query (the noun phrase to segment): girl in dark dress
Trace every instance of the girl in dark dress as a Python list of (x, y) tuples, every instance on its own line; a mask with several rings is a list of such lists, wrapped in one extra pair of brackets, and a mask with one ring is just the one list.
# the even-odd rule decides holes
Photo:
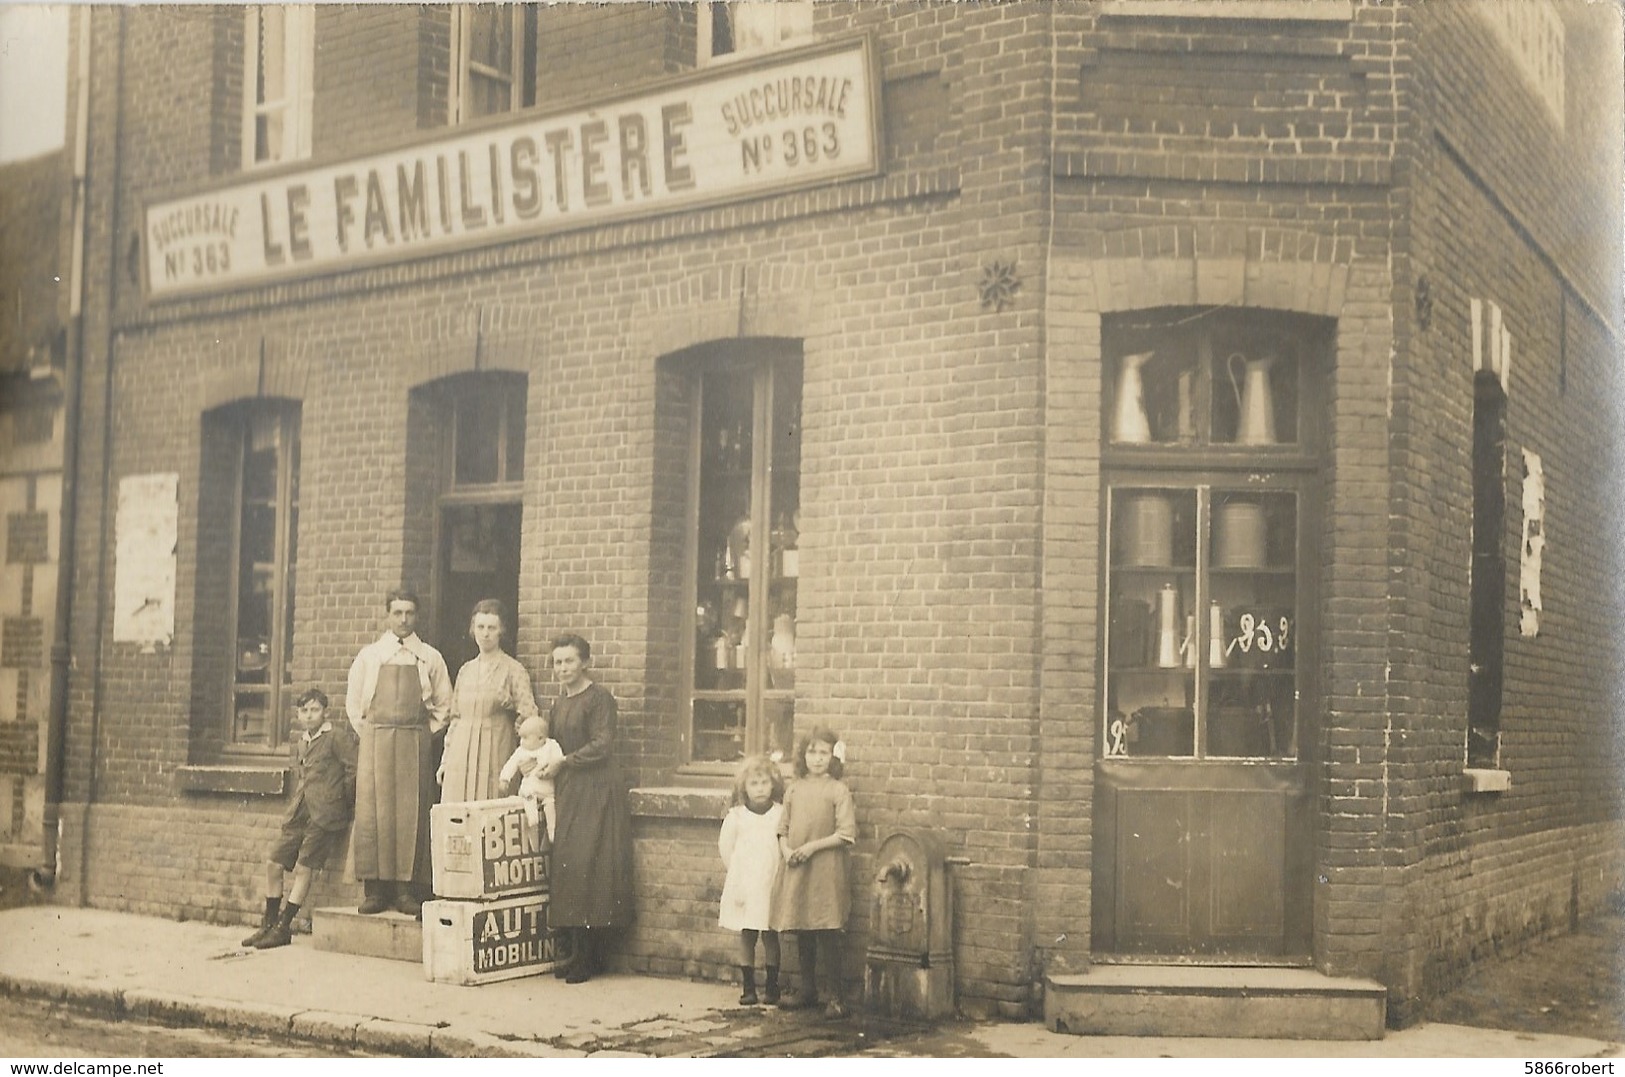
[(562, 760), (540, 766), (542, 777), (556, 780), (557, 829), (553, 847), (549, 920), (552, 927), (570, 932), (575, 958), (562, 974), (568, 983), (582, 983), (602, 969), (607, 929), (629, 925), (633, 912), (631, 821), (625, 789), (612, 755), (617, 713), (615, 698), (587, 676), (591, 663), (590, 644), (579, 635), (567, 634), (552, 640), (552, 666), (561, 691), (550, 710), (550, 731), (565, 753)]

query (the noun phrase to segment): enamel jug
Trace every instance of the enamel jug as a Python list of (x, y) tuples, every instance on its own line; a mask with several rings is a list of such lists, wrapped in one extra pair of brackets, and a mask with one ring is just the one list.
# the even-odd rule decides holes
[[(1251, 360), (1236, 352), (1227, 359), (1226, 365), (1237, 401), (1238, 415), (1236, 443), (1248, 445), (1276, 444), (1274, 405), (1270, 380), (1270, 371), (1276, 361), (1274, 356)], [(1243, 362), (1243, 379), (1237, 380), (1235, 363), (1238, 359)]]
[(1122, 357), (1117, 387), (1117, 396), (1112, 417), (1112, 440), (1116, 442), (1146, 443), (1152, 440), (1145, 400), (1142, 366), (1153, 357), (1154, 352), (1143, 352)]
[(1179, 616), (1179, 596), (1173, 584), (1166, 584), (1159, 590), (1157, 603), (1158, 625), (1156, 659), (1155, 663), (1158, 667), (1166, 669), (1176, 668), (1180, 665), (1181, 641), (1178, 634)]

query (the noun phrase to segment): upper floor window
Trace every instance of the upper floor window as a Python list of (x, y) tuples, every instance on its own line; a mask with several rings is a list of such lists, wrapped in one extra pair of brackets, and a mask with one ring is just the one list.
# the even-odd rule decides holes
[(733, 2), (705, 2), (700, 4), (697, 43), (699, 66), (770, 50), (811, 37), (813, 30), (813, 4), (808, 0), (733, 0)]
[(535, 12), (530, 4), (465, 4), (454, 9), (452, 52), (456, 65), (452, 74), (450, 114), (454, 124), (508, 112), (534, 103)]
[(310, 156), (315, 8), (309, 5), (265, 6), (245, 8), (245, 31), (243, 168)]

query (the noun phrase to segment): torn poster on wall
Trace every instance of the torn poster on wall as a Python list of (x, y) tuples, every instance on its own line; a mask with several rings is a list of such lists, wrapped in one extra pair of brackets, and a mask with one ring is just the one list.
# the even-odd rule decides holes
[(1520, 561), (1520, 632), (1525, 637), (1537, 636), (1539, 629), (1539, 617), (1542, 606), (1540, 586), (1542, 556), (1544, 544), (1544, 479), (1541, 457), (1525, 448), (1522, 452), (1524, 464), (1524, 475), (1522, 501), (1523, 519)]
[(148, 654), (159, 645), (167, 646), (173, 639), (178, 521), (178, 474), (172, 473), (126, 476), (119, 481), (116, 526), (113, 638), (117, 642), (138, 642)]

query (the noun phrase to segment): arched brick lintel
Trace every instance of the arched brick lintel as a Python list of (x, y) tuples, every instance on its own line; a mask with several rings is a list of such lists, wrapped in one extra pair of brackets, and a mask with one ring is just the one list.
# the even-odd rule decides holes
[(809, 340), (825, 333), (832, 309), (830, 279), (812, 266), (773, 263), (718, 267), (648, 290), (631, 317), (636, 328), (633, 346), (642, 354), (660, 357), (714, 341), (752, 337), (776, 337)]
[(1079, 276), (1074, 285), (1090, 307), (1101, 313), (1163, 306), (1212, 305), (1266, 308), (1339, 318), (1345, 303), (1353, 253), (1351, 240), (1278, 229), (1183, 229), (1161, 226), (1099, 234), (1092, 250), (1075, 252), (1067, 260)]
[(261, 337), (257, 349), (245, 351), (238, 362), (203, 376), (199, 383), (198, 411), (203, 412), (239, 401), (266, 398), (303, 401), (307, 394), (310, 376), (310, 365), (306, 357), (295, 353), (279, 338)]

